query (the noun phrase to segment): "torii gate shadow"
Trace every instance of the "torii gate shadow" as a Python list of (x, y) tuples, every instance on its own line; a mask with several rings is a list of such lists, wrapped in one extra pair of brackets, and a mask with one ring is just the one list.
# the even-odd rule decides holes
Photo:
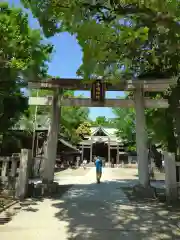
[[(68, 240), (78, 239), (79, 240), (88, 240), (131, 239), (135, 240), (138, 239), (159, 239), (163, 236), (163, 239), (180, 239), (180, 235), (176, 234), (176, 225), (180, 216), (180, 212), (174, 212), (167, 209), (165, 205), (156, 201), (132, 201), (128, 199), (123, 189), (134, 185), (135, 180), (122, 180), (106, 181), (99, 184), (94, 183), (88, 184), (79, 184), (72, 188), (57, 202), (57, 198), (53, 204), (53, 207), (58, 208), (58, 212), (54, 215), (61, 222), (66, 222), (67, 224)], [(170, 220), (171, 217), (174, 220)]]

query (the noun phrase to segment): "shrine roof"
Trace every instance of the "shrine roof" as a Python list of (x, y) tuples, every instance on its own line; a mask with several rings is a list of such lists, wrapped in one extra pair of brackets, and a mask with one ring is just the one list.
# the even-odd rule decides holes
[(65, 140), (62, 138), (58, 138), (59, 143), (60, 142), (65, 146), (75, 151), (76, 152), (80, 152), (78, 148), (77, 148), (69, 142)]
[(99, 127), (91, 127), (91, 136), (95, 135), (99, 130), (102, 130), (105, 134), (106, 135), (110, 137), (110, 136), (114, 137), (113, 136), (117, 137), (116, 136), (117, 129), (115, 128), (109, 128), (111, 127), (107, 128), (109, 127), (97, 126)]
[[(107, 143), (109, 140), (111, 146), (112, 145), (116, 145), (121, 143), (121, 144), (123, 143), (122, 139), (118, 138), (116, 135), (117, 129), (115, 128), (105, 127), (100, 126), (96, 127), (91, 127), (91, 136), (87, 136), (86, 139), (81, 142), (81, 144), (86, 145), (90, 145), (93, 141), (93, 143), (101, 141)], [(97, 134), (100, 133), (102, 134)]]

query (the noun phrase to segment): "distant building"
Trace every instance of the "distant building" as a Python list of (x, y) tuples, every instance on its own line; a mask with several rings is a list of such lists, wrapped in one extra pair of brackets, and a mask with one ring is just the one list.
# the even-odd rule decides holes
[[(48, 116), (44, 115), (37, 115), (36, 124), (37, 125), (34, 124), (33, 119), (21, 118), (9, 132), (14, 132), (18, 133), (26, 131), (30, 134), (24, 136), (20, 134), (17, 138), (21, 143), (22, 147), (25, 148), (32, 149), (33, 143), (34, 140), (34, 156), (39, 156), (44, 154), (44, 145), (46, 141), (50, 124), (50, 119)], [(68, 141), (66, 141), (60, 134), (58, 138), (57, 149), (57, 160), (59, 163), (62, 159), (64, 161), (69, 160), (67, 161), (75, 159), (75, 157), (80, 155), (80, 151)], [(1, 151), (3, 155), (12, 155), (12, 153), (20, 153), (21, 149), (20, 147), (16, 147), (15, 143), (13, 147), (7, 145), (8, 149), (2, 149), (5, 151)], [(33, 134), (33, 130), (34, 132), (34, 137)]]
[(82, 159), (86, 159), (89, 161), (93, 161), (94, 157), (95, 156), (99, 156), (105, 159), (106, 162), (111, 162), (118, 163), (123, 160), (124, 162), (124, 157), (127, 155), (124, 150), (124, 144), (122, 140), (116, 136), (117, 129), (113, 128), (108, 128), (100, 126), (98, 127), (92, 127), (91, 130), (91, 136), (87, 136), (81, 143), (80, 141), (79, 147), (81, 150), (81, 157)]

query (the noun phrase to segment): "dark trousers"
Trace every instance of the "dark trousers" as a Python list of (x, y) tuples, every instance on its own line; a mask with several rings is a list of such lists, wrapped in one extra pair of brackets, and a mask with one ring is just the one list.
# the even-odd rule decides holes
[(96, 171), (96, 176), (97, 182), (101, 182), (100, 181), (102, 175), (102, 171)]

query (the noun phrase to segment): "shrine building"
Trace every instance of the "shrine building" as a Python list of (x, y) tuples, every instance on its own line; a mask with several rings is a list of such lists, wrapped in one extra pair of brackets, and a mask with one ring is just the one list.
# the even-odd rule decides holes
[(115, 128), (108, 128), (100, 126), (98, 127), (91, 127), (91, 135), (86, 137), (85, 138), (81, 143), (80, 141), (79, 147), (81, 150), (81, 159), (85, 159), (91, 162), (94, 158), (94, 156), (98, 156), (105, 159), (106, 162), (111, 162), (113, 159), (114, 163), (118, 163), (123, 160), (124, 160), (124, 155), (126, 155), (123, 141), (119, 138), (117, 138), (116, 133), (117, 129)]

